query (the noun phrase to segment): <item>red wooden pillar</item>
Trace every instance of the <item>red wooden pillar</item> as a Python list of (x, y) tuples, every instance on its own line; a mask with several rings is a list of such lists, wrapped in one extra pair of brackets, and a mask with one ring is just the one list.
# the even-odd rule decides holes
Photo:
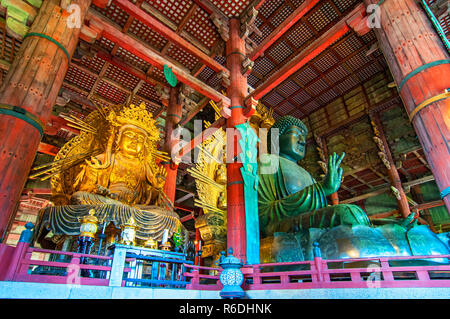
[[(69, 65), (69, 61), (75, 49), (79, 39), (80, 29), (67, 22), (70, 14), (58, 7), (59, 1), (44, 1), (28, 35), (24, 39), (19, 51), (4, 80), (0, 92), (0, 138), (2, 142), (0, 148), (0, 242), (5, 239), (9, 221), (13, 218), (23, 188), (40, 142), (44, 127), (50, 116), (54, 104)], [(82, 24), (91, 0), (79, 0), (72, 2), (79, 5), (80, 20)]]
[(378, 113), (375, 113), (370, 116), (374, 122), (379, 134), (379, 138), (380, 138), (383, 144), (384, 148), (384, 152), (389, 163), (388, 174), (392, 186), (398, 190), (399, 200), (397, 197), (397, 203), (399, 211), (404, 219), (405, 218), (408, 217), (411, 213), (406, 195), (404, 191), (400, 177), (391, 153), (389, 147), (386, 137), (384, 133), (383, 127)]
[[(239, 259), (246, 261), (246, 231), (245, 208), (244, 186), (243, 179), (240, 169), (243, 165), (235, 160), (236, 156), (241, 153), (240, 146), (237, 138), (240, 134), (234, 126), (245, 122), (246, 118), (243, 113), (244, 107), (244, 99), (247, 94), (247, 81), (246, 77), (242, 75), (242, 62), (245, 56), (245, 42), (240, 36), (240, 20), (232, 17), (229, 21), (230, 37), (226, 44), (227, 66), (230, 71), (230, 86), (228, 87), (227, 94), (231, 101), (230, 107), (231, 111), (231, 117), (227, 119), (227, 128), (233, 128), (236, 135), (233, 135), (234, 142), (230, 141), (227, 134), (227, 230), (227, 248), (232, 247), (234, 256)], [(231, 157), (235, 159), (230, 162)]]
[[(380, 7), (380, 18), (381, 28), (375, 28), (375, 32), (400, 93), (402, 99), (422, 146), (438, 186), (443, 196), (450, 188), (450, 99), (442, 95), (450, 85), (450, 56), (425, 12), (417, 0), (385, 0)], [(450, 195), (446, 195), (443, 199), (448, 210), (450, 211)], [(379, 0), (365, 0), (366, 5), (377, 4)], [(433, 103), (432, 97), (436, 99)]]
[[(182, 112), (182, 107), (179, 101), (179, 86), (170, 88), (170, 94), (166, 113), (165, 128), (165, 134), (166, 132), (165, 140), (164, 149), (170, 156), (172, 151), (177, 143), (179, 142), (179, 138), (174, 135), (174, 131), (177, 125), (181, 120)], [(164, 192), (173, 204), (175, 199), (176, 186), (176, 182), (178, 166), (176, 163), (171, 160), (170, 162), (164, 162), (164, 166), (166, 170), (167, 174), (165, 183), (164, 188)]]

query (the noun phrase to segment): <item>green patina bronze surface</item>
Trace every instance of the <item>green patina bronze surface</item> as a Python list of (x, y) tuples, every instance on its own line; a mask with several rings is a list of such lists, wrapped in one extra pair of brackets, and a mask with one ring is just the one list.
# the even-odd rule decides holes
[[(370, 225), (369, 219), (363, 211), (356, 205), (344, 205), (328, 206), (327, 197), (339, 189), (343, 171), (340, 166), (345, 154), (339, 156), (335, 154), (330, 156), (328, 164), (328, 172), (322, 181), (318, 182), (304, 169), (296, 163), (305, 157), (307, 128), (300, 120), (291, 116), (285, 116), (275, 123), (272, 128), (278, 129), (279, 139), (279, 155), (267, 154), (261, 156), (258, 167), (259, 171), (258, 205), (259, 209), (260, 228), (263, 235), (270, 235), (278, 231), (287, 231), (293, 225), (292, 221), (296, 217), (296, 223), (300, 228), (319, 227), (331, 227), (339, 225)], [(275, 134), (272, 129), (271, 134)]]
[[(338, 156), (334, 153), (329, 159), (327, 173), (322, 181), (316, 181), (310, 173), (296, 163), (305, 156), (305, 150), (307, 131), (305, 125), (298, 119), (289, 116), (281, 118), (273, 127), (279, 129), (279, 155), (265, 155), (260, 157), (258, 169), (259, 175), (258, 202), (261, 234), (263, 238), (273, 238), (272, 250), (270, 254), (275, 259), (271, 262), (283, 262), (313, 260), (313, 243), (317, 242), (325, 259), (361, 258), (366, 257), (444, 255), (450, 253), (447, 236), (440, 238), (430, 230), (428, 226), (417, 226), (417, 220), (413, 223), (414, 213), (400, 223), (392, 223), (376, 227), (372, 226), (366, 214), (359, 206), (346, 204), (327, 206), (327, 196), (339, 190), (342, 174), (341, 163), (344, 155)], [(447, 263), (447, 259), (437, 258), (432, 262)]]

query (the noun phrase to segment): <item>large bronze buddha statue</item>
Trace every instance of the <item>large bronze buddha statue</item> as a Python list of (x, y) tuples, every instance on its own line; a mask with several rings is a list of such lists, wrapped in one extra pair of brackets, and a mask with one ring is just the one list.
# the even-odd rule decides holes
[[(279, 138), (279, 155), (267, 154), (259, 157), (258, 168), (259, 183), (258, 192), (259, 221), (261, 237), (261, 262), (281, 262), (311, 260), (313, 256), (313, 243), (318, 242), (322, 252), (322, 257), (326, 259), (356, 258), (363, 257), (415, 255), (419, 256), (449, 254), (450, 250), (446, 239), (442, 240), (425, 225), (417, 225), (417, 220), (413, 223), (414, 213), (404, 220), (376, 227), (372, 226), (367, 215), (359, 206), (346, 204), (328, 206), (327, 197), (339, 189), (343, 172), (340, 166), (345, 154), (339, 156), (334, 154), (329, 157), (327, 174), (322, 181), (316, 181), (307, 171), (296, 163), (305, 157), (307, 129), (302, 121), (291, 116), (284, 116), (271, 127), (278, 130)], [(271, 130), (269, 134), (276, 134), (276, 130)]]
[(155, 145), (159, 140), (159, 133), (154, 120), (143, 104), (137, 106), (131, 104), (118, 109), (100, 109), (92, 113), (79, 125), (85, 128), (81, 130), (81, 134), (66, 144), (55, 158), (55, 163), (60, 163), (58, 172), (51, 178), (52, 192), (52, 200), (56, 206), (45, 208), (41, 214), (40, 229), (45, 228), (57, 235), (78, 235), (80, 225), (77, 218), (88, 214), (89, 210), (93, 209), (97, 218), (107, 224), (111, 222), (117, 227), (125, 224), (132, 217), (138, 226), (136, 237), (143, 241), (149, 239), (160, 240), (166, 228), (170, 236), (177, 231), (181, 224), (178, 216), (173, 210), (172, 205), (163, 192), (165, 173), (164, 168), (156, 163), (157, 150)]
[(323, 181), (318, 182), (304, 169), (296, 163), (305, 157), (307, 129), (301, 120), (290, 116), (285, 116), (276, 122), (272, 127), (271, 134), (275, 134), (273, 129), (278, 129), (279, 139), (279, 155), (267, 154), (261, 156), (259, 163), (259, 183), (258, 194), (260, 227), (262, 235), (270, 235), (278, 231), (286, 231), (294, 224), (301, 228), (317, 227), (318, 228), (331, 227), (339, 225), (370, 225), (369, 219), (362, 209), (355, 205), (344, 205), (328, 206), (327, 197), (339, 189), (341, 182), (343, 171), (340, 165), (346, 153), (339, 156), (335, 154), (329, 157), (328, 170)]

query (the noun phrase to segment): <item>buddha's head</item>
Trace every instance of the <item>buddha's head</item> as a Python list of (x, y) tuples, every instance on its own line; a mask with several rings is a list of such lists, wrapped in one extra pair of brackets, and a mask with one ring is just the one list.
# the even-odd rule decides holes
[(304, 123), (299, 119), (289, 115), (283, 117), (277, 121), (275, 123), (272, 127), (272, 129), (277, 128), (279, 129), (279, 150), (280, 156), (296, 162), (304, 158), (306, 153), (306, 139), (308, 131)]
[(127, 125), (122, 128), (119, 135), (118, 139), (118, 150), (123, 154), (129, 157), (138, 157), (144, 150), (147, 134), (140, 129), (131, 125)]
[(113, 109), (108, 115), (108, 119), (114, 128), (110, 137), (110, 140), (114, 139), (115, 145), (115, 150), (128, 157), (142, 158), (147, 157), (151, 151), (150, 148), (154, 148), (159, 140), (159, 132), (156, 126), (156, 121), (152, 118), (152, 114), (148, 112), (143, 102), (141, 105), (137, 106), (133, 104), (123, 107), (118, 115)]

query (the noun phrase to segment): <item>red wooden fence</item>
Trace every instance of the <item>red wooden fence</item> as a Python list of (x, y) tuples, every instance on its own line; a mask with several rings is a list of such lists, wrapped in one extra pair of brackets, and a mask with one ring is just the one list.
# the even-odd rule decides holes
[[(276, 263), (251, 265), (247, 265), (242, 268), (245, 280), (243, 286), (244, 290), (293, 289), (338, 288), (389, 288), (412, 287), (450, 287), (450, 266), (448, 262), (449, 254), (438, 256), (413, 256), (327, 260), (317, 257), (312, 261)], [(83, 254), (34, 248), (30, 248), (27, 243), (20, 242), (16, 248), (0, 244), (0, 280), (105, 286), (109, 285), (108, 271), (111, 272), (112, 257)], [(183, 275), (191, 280), (185, 289), (208, 290), (220, 291), (223, 287), (219, 280), (221, 269), (215, 268), (184, 264), (187, 270)], [(104, 274), (103, 278), (91, 278), (80, 275), (83, 270), (100, 271)], [(53, 255), (55, 260), (51, 261), (33, 258), (33, 253), (40, 255)], [(52, 275), (32, 273), (39, 267), (48, 267)], [(89, 264), (79, 263), (84, 256), (90, 259)], [(61, 269), (60, 275), (55, 275), (54, 269)], [(429, 261), (440, 261), (432, 266)], [(125, 268), (123, 272), (129, 272), (131, 268)], [(429, 265), (423, 265), (426, 260)]]
[[(7, 251), (9, 255), (9, 260), (3, 259), (0, 263), (5, 266), (0, 269), (0, 280), (27, 282), (56, 283), (61, 284), (82, 285), (109, 286), (109, 274), (111, 267), (113, 257), (83, 254), (72, 252), (58, 251), (28, 247), (30, 245), (20, 241), (12, 253), (4, 247), (0, 250), (0, 256), (2, 251)], [(97, 278), (83, 277), (80, 272), (85, 271), (101, 271), (104, 273), (103, 278)], [(33, 257), (33, 253), (43, 256), (53, 255), (54, 261), (41, 260)], [(52, 275), (32, 273), (37, 267), (41, 267), (41, 271), (45, 272), (47, 270)], [(80, 263), (80, 259), (86, 256), (89, 260), (88, 264)], [(125, 268), (123, 272), (129, 272), (131, 268)], [(56, 275), (56, 270), (60, 270), (60, 274)]]
[[(312, 261), (247, 265), (242, 268), (245, 280), (243, 286), (244, 290), (293, 289), (336, 288), (389, 288), (412, 287), (450, 287), (450, 266), (448, 262), (449, 255), (440, 256), (415, 256), (349, 259), (327, 260), (317, 257)], [(192, 273), (185, 273), (185, 277), (191, 277), (191, 282), (186, 289), (221, 290), (222, 286), (219, 281), (220, 269), (214, 268), (185, 265), (187, 269), (192, 268)], [(413, 261), (418, 265), (422, 261), (436, 261), (437, 259), (447, 261), (447, 264), (421, 266), (404, 264)], [(296, 270), (291, 269), (295, 267), (302, 269)], [(208, 272), (214, 274), (206, 274)]]

